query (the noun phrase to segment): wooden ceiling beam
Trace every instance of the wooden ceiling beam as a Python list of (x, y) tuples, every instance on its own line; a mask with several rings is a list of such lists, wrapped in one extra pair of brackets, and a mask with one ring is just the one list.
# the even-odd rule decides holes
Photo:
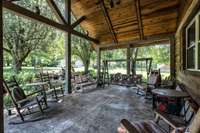
[(143, 27), (141, 14), (140, 1), (141, 0), (135, 0), (135, 5), (137, 17), (139, 30), (140, 30), (140, 40), (143, 40), (144, 38)]
[(46, 1), (51, 9), (55, 15), (58, 21), (63, 24), (67, 25), (67, 23), (65, 19), (59, 9), (54, 1), (55, 0), (46, 0)]
[(80, 18), (71, 25), (72, 27), (72, 29), (76, 27), (77, 26), (86, 19), (86, 16), (83, 16)]
[(54, 21), (40, 15), (38, 15), (38, 14), (31, 11), (20, 6), (10, 2), (3, 1), (3, 9), (4, 9), (8, 10), (25, 18), (30, 19), (34, 21), (36, 21), (44, 24), (57, 29), (65, 32), (70, 32), (72, 34), (88, 40), (93, 42), (97, 44), (99, 43), (99, 40), (92, 38), (86, 35), (76, 31), (72, 29), (71, 30), (71, 26), (67, 24), (66, 25), (60, 24)]
[(115, 42), (117, 45), (118, 42), (116, 34), (113, 27), (112, 22), (107, 9), (106, 8), (104, 1), (105, 0), (100, 0), (100, 2), (99, 3), (102, 10), (107, 23), (109, 29), (113, 37), (114, 44)]
[[(174, 34), (175, 33), (171, 33), (167, 34), (162, 34), (158, 35), (148, 36), (143, 40), (135, 40), (125, 41), (119, 42), (119, 45), (118, 43), (117, 47), (121, 48), (121, 47), (125, 48), (129, 46), (134, 47), (148, 46), (149, 44), (153, 45), (153, 44), (155, 45), (157, 43), (163, 42), (165, 43), (170, 40), (170, 39)], [(96, 46), (98, 47), (105, 50), (108, 49), (113, 49), (117, 48), (115, 47), (116, 45), (113, 43), (109, 43), (107, 44), (103, 44)]]

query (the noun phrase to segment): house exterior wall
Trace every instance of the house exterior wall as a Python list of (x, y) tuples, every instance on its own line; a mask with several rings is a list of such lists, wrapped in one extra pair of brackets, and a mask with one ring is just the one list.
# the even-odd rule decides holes
[(177, 27), (177, 31), (175, 35), (175, 43), (176, 41), (175, 48), (175, 59), (176, 73), (176, 77), (178, 80), (179, 81), (185, 85), (187, 90), (196, 102), (200, 105), (200, 72), (193, 72), (185, 69), (185, 40), (184, 42), (185, 38), (184, 31), (185, 33), (185, 27), (190, 20), (193, 15), (198, 9), (199, 11), (200, 0), (185, 0), (187, 1), (185, 5), (182, 8), (181, 15), (178, 28)]

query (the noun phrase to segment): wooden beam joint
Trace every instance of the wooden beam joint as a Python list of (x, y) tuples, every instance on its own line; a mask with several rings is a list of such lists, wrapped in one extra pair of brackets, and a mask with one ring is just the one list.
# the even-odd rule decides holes
[(83, 16), (80, 18), (75, 22), (71, 25), (72, 29), (73, 29), (86, 19), (86, 16)]
[(71, 28), (71, 25), (67, 24), (64, 25), (56, 22), (43, 16), (33, 12), (20, 6), (15, 4), (11, 2), (3, 1), (3, 8), (21, 16), (25, 18), (31, 19), (31, 20), (39, 22), (52, 27), (60, 30), (66, 32), (70, 32), (72, 34), (88, 40), (93, 42), (97, 44), (99, 43), (99, 40), (92, 38), (86, 35), (76, 31)]
[(65, 19), (59, 9), (54, 1), (55, 0), (46, 0), (49, 6), (55, 15), (59, 22), (61, 22), (63, 24), (67, 25), (67, 23)]

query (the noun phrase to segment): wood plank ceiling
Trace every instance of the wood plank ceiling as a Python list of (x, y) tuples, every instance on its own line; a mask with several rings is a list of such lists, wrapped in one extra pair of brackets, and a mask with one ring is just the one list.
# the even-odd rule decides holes
[[(109, 4), (109, 0), (72, 0), (72, 11), (76, 18), (79, 18), (86, 15), (86, 19), (81, 24), (82, 27), (89, 32), (89, 35), (100, 40), (101, 45), (111, 43), (118, 43), (126, 41), (144, 39), (151, 36), (162, 34), (174, 33), (176, 31), (178, 18), (178, 13), (180, 2), (180, 0), (120, 0), (120, 4), (116, 4), (112, 9)], [(102, 6), (102, 1), (105, 6), (108, 14), (106, 17), (104, 10)], [(111, 22), (107, 21), (108, 16)], [(117, 42), (114, 40), (116, 35)], [(111, 28), (110, 30), (110, 25), (112, 29), (113, 27), (113, 32)]]

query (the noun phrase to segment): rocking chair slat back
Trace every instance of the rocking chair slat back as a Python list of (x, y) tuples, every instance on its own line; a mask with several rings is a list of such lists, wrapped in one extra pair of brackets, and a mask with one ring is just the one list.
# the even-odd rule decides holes
[(7, 91), (11, 97), (14, 103), (15, 101), (16, 103), (21, 100), (26, 99), (26, 96), (24, 92), (17, 82), (15, 78), (16, 77), (12, 77), (12, 80), (7, 82), (4, 80), (4, 87)]

